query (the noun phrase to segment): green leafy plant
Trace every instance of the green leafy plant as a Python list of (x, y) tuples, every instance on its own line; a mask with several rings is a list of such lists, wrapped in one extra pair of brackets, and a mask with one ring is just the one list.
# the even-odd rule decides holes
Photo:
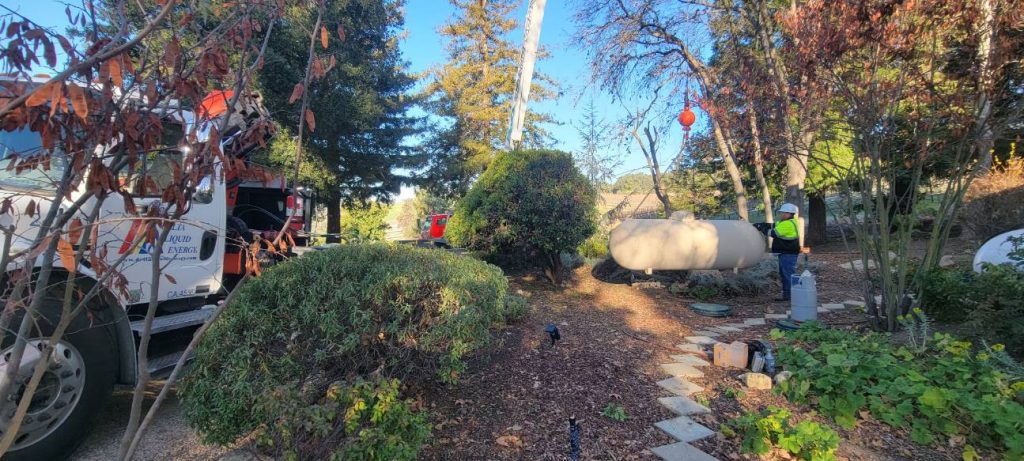
[(713, 286), (697, 285), (698, 286), (693, 286), (688, 289), (688, 293), (699, 300), (708, 300), (715, 297), (719, 295), (719, 289)]
[(581, 256), (588, 259), (600, 259), (608, 256), (608, 242), (610, 229), (606, 226), (598, 226), (596, 232), (581, 243), (577, 248), (577, 253)]
[(262, 411), (276, 418), (260, 428), (256, 437), (258, 447), (274, 455), (275, 459), (295, 460), (304, 459), (362, 460), (370, 461), (414, 460), (429, 436), (430, 427), (424, 414), (412, 410), (412, 401), (401, 399), (398, 380), (367, 381), (357, 378), (352, 384), (332, 383), (317, 403), (309, 404), (296, 393), (279, 390), (272, 391), (270, 398), (261, 399), (257, 404), (265, 406)]
[(923, 275), (921, 285), (921, 306), (928, 315), (945, 322), (962, 322), (971, 327), (975, 334), (989, 340), (1004, 344), (1010, 353), (1019, 356), (1024, 354), (1024, 271), (1009, 263), (998, 265), (986, 264), (981, 274), (968, 270), (951, 270), (939, 269)]
[(736, 389), (731, 387), (726, 387), (723, 391), (723, 395), (728, 398), (738, 399), (742, 399), (746, 397), (745, 392)]
[(759, 412), (749, 412), (725, 424), (734, 433), (742, 436), (742, 449), (743, 453), (766, 454), (775, 446), (786, 451), (796, 458), (811, 461), (821, 461), (836, 460), (835, 451), (838, 447), (840, 439), (837, 433), (829, 427), (807, 419), (791, 426), (791, 414), (787, 410), (775, 407), (769, 407)]
[(464, 355), (488, 343), (490, 327), (522, 311), (522, 304), (515, 300), (509, 312), (506, 280), (500, 269), (478, 260), (445, 252), (384, 244), (346, 245), (292, 259), (277, 265), (247, 284), (199, 344), (192, 368), (180, 391), (189, 421), (210, 442), (229, 443), (278, 417), (264, 401), (281, 392), (307, 402), (316, 402), (332, 382), (352, 382), (360, 376), (400, 377), (407, 386), (436, 380), (453, 383), (465, 369)]
[(898, 316), (897, 319), (908, 335), (908, 343), (915, 353), (922, 353), (926, 352), (931, 328), (931, 321), (925, 313), (919, 308), (915, 308), (905, 316)]
[(595, 232), (596, 192), (589, 182), (574, 165), (570, 154), (548, 150), (521, 150), (500, 153), (458, 204), (453, 217), (449, 222), (446, 233), (452, 244), (480, 252), (490, 260), (513, 264), (516, 260), (543, 268), (551, 282), (560, 283), (562, 268), (561, 253), (570, 253)]
[(624, 422), (628, 417), (625, 408), (620, 405), (610, 403), (604, 407), (600, 414), (604, 416), (619, 422)]
[(923, 352), (918, 353), (905, 347), (892, 346), (886, 336), (876, 334), (862, 335), (823, 328), (820, 324), (811, 324), (785, 334), (780, 340), (777, 357), (781, 365), (794, 373), (792, 378), (780, 384), (777, 389), (795, 402), (815, 404), (822, 413), (831, 417), (842, 427), (851, 428), (857, 424), (857, 417), (863, 410), (890, 426), (907, 429), (916, 443), (929, 444), (954, 436), (964, 436), (974, 446), (1004, 451), (1007, 458), (1014, 459), (1024, 456), (1024, 434), (1019, 423), (1024, 420), (1024, 406), (1014, 400), (1015, 389), (1021, 387), (997, 367), (989, 352), (972, 353), (972, 344), (944, 334), (934, 334)]

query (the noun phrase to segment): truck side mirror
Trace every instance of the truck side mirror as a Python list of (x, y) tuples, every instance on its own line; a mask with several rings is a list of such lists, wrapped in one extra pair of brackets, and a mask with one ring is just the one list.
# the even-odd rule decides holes
[(208, 175), (202, 179), (196, 188), (193, 198), (194, 202), (201, 204), (208, 204), (213, 201), (214, 189), (212, 176)]

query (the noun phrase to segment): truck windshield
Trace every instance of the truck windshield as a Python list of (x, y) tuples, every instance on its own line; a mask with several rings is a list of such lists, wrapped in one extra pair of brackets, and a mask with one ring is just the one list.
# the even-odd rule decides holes
[(52, 153), (48, 170), (41, 165), (18, 173), (13, 169), (8, 170), (7, 166), (14, 157), (27, 157), (47, 154), (42, 148), (39, 134), (24, 128), (13, 132), (0, 131), (0, 188), (13, 188), (52, 191), (56, 190), (56, 186), (62, 177), (67, 163), (67, 159), (63, 152), (56, 151)]

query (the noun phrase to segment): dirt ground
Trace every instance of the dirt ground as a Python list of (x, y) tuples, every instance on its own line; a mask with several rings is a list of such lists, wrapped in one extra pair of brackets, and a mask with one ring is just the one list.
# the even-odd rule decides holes
[[(457, 385), (429, 391), (419, 396), (429, 411), (434, 428), (430, 444), (420, 456), (425, 460), (568, 460), (570, 416), (580, 421), (582, 460), (637, 460), (658, 459), (647, 449), (675, 441), (655, 427), (653, 423), (676, 416), (657, 402), (657, 397), (669, 395), (654, 383), (669, 376), (658, 365), (671, 362), (670, 355), (680, 353), (673, 347), (702, 327), (730, 323), (772, 312), (785, 313), (787, 305), (770, 301), (778, 291), (757, 296), (711, 299), (733, 307), (733, 317), (716, 319), (696, 315), (686, 307), (695, 300), (672, 295), (665, 289), (644, 289), (596, 281), (586, 268), (580, 268), (566, 287), (556, 288), (535, 275), (512, 277), (512, 289), (527, 297), (533, 311), (524, 321), (495, 332), (495, 344), (473, 356), (468, 370)], [(838, 453), (843, 460), (955, 459), (951, 451), (916, 446), (903, 434), (869, 421), (852, 431), (840, 431), (844, 440)], [(204, 445), (186, 424), (176, 400), (167, 403), (142, 447), (138, 459), (155, 460), (185, 459), (208, 460), (221, 458), (230, 449)], [(716, 431), (722, 423), (746, 410), (770, 405), (789, 406), (802, 418), (806, 411), (769, 392), (743, 392), (738, 399), (731, 390), (743, 390), (736, 378), (740, 370), (705, 369), (706, 378), (699, 380), (712, 413), (695, 418)], [(857, 274), (838, 266), (859, 256), (838, 244), (815, 249), (812, 260), (826, 263), (818, 278), (819, 304), (859, 298), (860, 282)], [(123, 393), (115, 396), (92, 433), (72, 459), (77, 460), (111, 460), (125, 424), (131, 394)], [(738, 453), (739, 441), (718, 436), (695, 442), (696, 446), (721, 459), (754, 459)], [(822, 315), (822, 319), (833, 326), (856, 329), (868, 327), (864, 314), (849, 310)], [(716, 338), (722, 340), (766, 338), (771, 324)], [(624, 407), (627, 419), (620, 422), (600, 414), (610, 404)], [(563, 338), (552, 346), (544, 329), (549, 323), (557, 326)]]

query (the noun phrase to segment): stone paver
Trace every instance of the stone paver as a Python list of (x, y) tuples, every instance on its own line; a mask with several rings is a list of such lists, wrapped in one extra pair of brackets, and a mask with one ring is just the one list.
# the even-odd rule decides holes
[(765, 319), (763, 317), (761, 318), (749, 318), (745, 320), (744, 321), (745, 324), (750, 325), (765, 325), (766, 323)]
[(866, 307), (866, 306), (865, 302), (856, 300), (845, 300), (847, 301), (843, 301), (843, 304), (849, 308), (862, 308)]
[(651, 448), (652, 452), (666, 461), (718, 461), (716, 458), (684, 442), (677, 443)]
[(771, 313), (773, 314), (765, 314), (765, 319), (773, 319), (775, 320), (788, 318), (788, 314), (777, 314)]
[(690, 442), (715, 435), (714, 431), (698, 423), (686, 416), (680, 416), (672, 419), (656, 422), (655, 426), (682, 442)]
[(818, 306), (815, 310), (819, 313), (826, 313), (830, 312), (830, 310), (822, 306)]
[(832, 310), (841, 310), (846, 308), (847, 307), (843, 304), (837, 303), (826, 303), (821, 306), (825, 308), (825, 309)]
[(719, 332), (710, 330), (701, 330), (699, 331), (694, 331), (694, 335), (697, 336), (706, 336), (710, 338), (713, 338), (721, 335), (723, 333)]
[(743, 323), (729, 323), (731, 324), (726, 324), (723, 326), (730, 327), (739, 329), (743, 330), (741, 329), (749, 328), (751, 325)]
[(684, 352), (698, 354), (704, 355), (704, 351), (700, 345), (692, 343), (685, 343), (676, 345), (676, 348)]
[(676, 377), (672, 377), (657, 382), (656, 384), (665, 389), (679, 396), (688, 396), (694, 393), (703, 391), (703, 387), (681, 378)]
[(710, 364), (707, 360), (691, 355), (671, 355), (670, 357), (677, 362), (682, 363), (688, 364), (694, 366), (709, 366)]
[(728, 326), (722, 325), (724, 326), (716, 326), (708, 328), (711, 330), (718, 331), (724, 333), (735, 332), (739, 332), (743, 330), (740, 328)]
[(683, 363), (670, 363), (668, 364), (662, 364), (661, 367), (665, 372), (673, 376), (688, 378), (700, 378), (704, 376), (704, 373), (691, 365)]
[(685, 336), (686, 341), (699, 345), (712, 345), (718, 342), (712, 338), (706, 335), (698, 335), (694, 336)]
[(711, 412), (708, 408), (688, 397), (678, 396), (672, 397), (662, 397), (658, 399), (659, 403), (660, 403), (669, 409), (681, 415), (685, 416), (697, 414), (702, 414)]

